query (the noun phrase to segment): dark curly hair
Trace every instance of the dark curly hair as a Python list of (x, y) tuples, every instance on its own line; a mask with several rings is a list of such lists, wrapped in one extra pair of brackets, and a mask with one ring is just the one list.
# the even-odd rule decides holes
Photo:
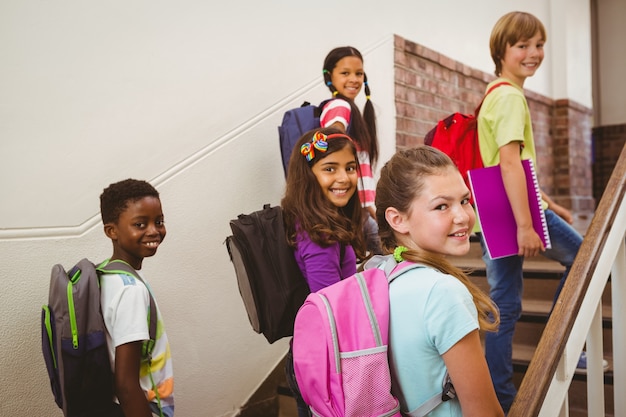
[(112, 223), (117, 223), (120, 215), (127, 207), (128, 203), (136, 201), (146, 197), (152, 197), (159, 198), (159, 193), (152, 185), (145, 181), (133, 179), (127, 179), (111, 184), (105, 188), (100, 196), (100, 208), (103, 224)]

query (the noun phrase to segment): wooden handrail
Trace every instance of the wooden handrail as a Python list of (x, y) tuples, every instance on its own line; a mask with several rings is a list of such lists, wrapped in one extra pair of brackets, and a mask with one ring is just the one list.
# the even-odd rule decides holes
[(622, 151), (596, 210), (578, 253), (572, 266), (565, 284), (559, 296), (521, 384), (516, 397), (507, 417), (535, 417), (539, 415), (553, 377), (573, 327), (578, 312), (585, 296), (604, 246), (610, 228), (626, 193), (626, 145)]

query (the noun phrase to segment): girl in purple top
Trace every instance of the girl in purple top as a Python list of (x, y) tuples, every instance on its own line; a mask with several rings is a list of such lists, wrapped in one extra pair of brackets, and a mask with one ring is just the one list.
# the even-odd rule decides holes
[[(295, 146), (289, 162), (285, 195), (281, 202), (288, 240), (294, 247), (295, 258), (311, 290), (315, 291), (337, 282), (356, 273), (356, 260), (365, 258), (365, 246), (362, 230), (363, 219), (361, 205), (356, 191), (359, 171), (356, 148), (352, 139), (341, 131), (331, 128), (322, 128), (305, 133)], [(299, 417), (310, 416), (310, 411), (300, 395), (293, 370), (293, 360), (290, 347), (286, 362), (287, 380), (296, 398)]]

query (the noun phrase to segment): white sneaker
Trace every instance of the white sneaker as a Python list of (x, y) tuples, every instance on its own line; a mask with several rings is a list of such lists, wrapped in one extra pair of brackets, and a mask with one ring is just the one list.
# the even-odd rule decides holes
[[(580, 356), (577, 364), (576, 371), (577, 373), (586, 374), (587, 372), (587, 356), (585, 351), (583, 351)], [(608, 361), (603, 358), (602, 362), (603, 370), (605, 372), (608, 368)]]

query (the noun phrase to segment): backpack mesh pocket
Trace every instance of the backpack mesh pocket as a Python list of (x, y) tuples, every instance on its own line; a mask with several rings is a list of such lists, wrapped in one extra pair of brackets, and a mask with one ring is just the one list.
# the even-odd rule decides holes
[(399, 412), (399, 402), (390, 394), (391, 379), (387, 359), (387, 346), (384, 347), (353, 352), (341, 353), (341, 362), (343, 378), (343, 385), (346, 416), (391, 416)]

